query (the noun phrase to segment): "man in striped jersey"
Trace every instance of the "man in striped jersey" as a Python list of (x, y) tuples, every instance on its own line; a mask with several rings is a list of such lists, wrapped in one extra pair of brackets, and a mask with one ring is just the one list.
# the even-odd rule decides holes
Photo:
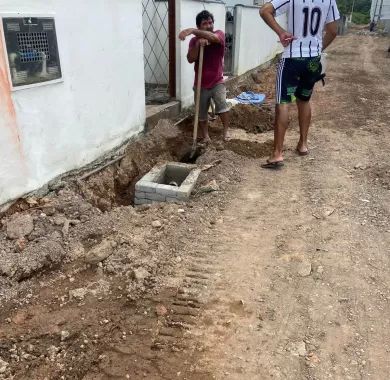
[[(308, 132), (311, 120), (311, 112), (310, 99), (316, 82), (322, 78), (321, 52), (327, 48), (335, 38), (337, 34), (337, 21), (340, 17), (337, 5), (335, 0), (272, 0), (261, 8), (260, 15), (269, 26), (277, 33), (284, 48), (282, 58), (278, 65), (276, 83), (276, 106), (274, 151), (271, 156), (262, 167), (272, 169), (277, 169), (283, 166), (283, 144), (286, 130), (288, 126), (288, 105), (296, 100), (299, 114), (300, 138), (297, 147), (297, 154), (302, 155), (308, 155)], [(274, 18), (285, 13), (288, 15), (287, 31)]]

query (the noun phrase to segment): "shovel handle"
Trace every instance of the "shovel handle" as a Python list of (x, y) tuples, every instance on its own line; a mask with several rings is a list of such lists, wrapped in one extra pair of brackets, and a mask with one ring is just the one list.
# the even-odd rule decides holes
[(193, 145), (196, 149), (196, 147), (198, 132), (199, 117), (200, 99), (201, 87), (202, 79), (204, 51), (204, 47), (202, 44), (200, 47), (199, 60), (198, 70), (197, 85), (196, 90), (195, 111), (194, 129), (193, 134)]

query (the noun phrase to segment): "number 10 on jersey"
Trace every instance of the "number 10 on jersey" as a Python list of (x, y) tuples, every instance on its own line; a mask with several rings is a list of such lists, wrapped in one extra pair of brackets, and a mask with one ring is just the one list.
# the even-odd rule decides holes
[(307, 37), (309, 32), (313, 36), (315, 36), (318, 32), (320, 24), (321, 18), (322, 13), (320, 8), (316, 7), (314, 7), (311, 11), (311, 13), (309, 7), (305, 7), (303, 10), (304, 16), (303, 37)]

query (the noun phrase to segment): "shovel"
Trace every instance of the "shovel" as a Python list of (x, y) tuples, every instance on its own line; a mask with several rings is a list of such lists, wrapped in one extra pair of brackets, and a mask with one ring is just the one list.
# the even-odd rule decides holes
[(200, 46), (199, 61), (198, 72), (196, 92), (195, 107), (195, 114), (193, 134), (193, 143), (191, 151), (189, 157), (190, 160), (194, 159), (195, 156), (197, 152), (197, 142), (198, 132), (199, 118), (200, 98), (202, 78), (203, 66), (204, 50), (204, 46), (202, 45)]

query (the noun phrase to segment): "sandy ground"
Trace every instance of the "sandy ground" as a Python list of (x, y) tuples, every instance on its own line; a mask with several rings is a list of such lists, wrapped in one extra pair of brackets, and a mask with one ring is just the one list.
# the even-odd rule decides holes
[[(156, 205), (139, 209), (126, 205), (102, 210), (70, 190), (59, 191), (56, 200), (39, 203), (28, 211), (33, 220), (16, 221), (29, 232), (29, 240), (10, 241), (6, 236), (12, 216), (3, 217), (0, 326), (0, 379), (275, 379), (387, 379), (390, 375), (390, 279), (389, 254), (390, 238), (389, 215), (390, 166), (388, 157), (390, 108), (390, 62), (386, 55), (388, 39), (351, 34), (338, 39), (329, 52), (329, 78), (324, 89), (319, 86), (313, 102), (313, 126), (310, 139), (311, 149), (309, 157), (298, 157), (294, 151), (298, 135), (294, 117), (287, 139), (284, 169), (276, 172), (260, 170), (273, 133), (248, 134), (241, 130), (233, 130), (233, 143), (211, 149), (199, 159), (199, 164), (221, 162), (202, 174), (201, 183), (192, 201), (185, 205)], [(220, 190), (203, 194), (201, 186), (214, 178)]]

